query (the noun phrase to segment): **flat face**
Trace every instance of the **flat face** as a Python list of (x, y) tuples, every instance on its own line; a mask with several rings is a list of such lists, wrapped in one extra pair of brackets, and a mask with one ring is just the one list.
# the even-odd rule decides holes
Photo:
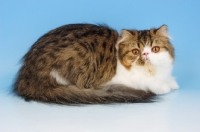
[(121, 36), (121, 40), (118, 41), (118, 56), (120, 60), (121, 63), (128, 69), (135, 65), (136, 66), (144, 66), (148, 64), (157, 65), (161, 65), (159, 64), (164, 63), (170, 59), (172, 62), (174, 58), (174, 49), (170, 42), (169, 41), (167, 36), (163, 33), (164, 32), (160, 33), (159, 32), (163, 27), (162, 25), (162, 27), (158, 29), (144, 30), (140, 31), (134, 30), (127, 30), (122, 32)]

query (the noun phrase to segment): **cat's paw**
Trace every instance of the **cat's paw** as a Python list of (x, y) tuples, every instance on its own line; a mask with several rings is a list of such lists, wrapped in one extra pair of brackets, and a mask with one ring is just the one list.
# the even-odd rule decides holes
[(151, 91), (158, 95), (165, 94), (169, 92), (171, 91), (169, 90), (171, 90), (169, 86), (162, 84), (164, 85), (162, 85), (157, 88), (153, 90), (155, 91)]
[(171, 90), (174, 90), (179, 88), (179, 86), (175, 80), (171, 80), (169, 83)]

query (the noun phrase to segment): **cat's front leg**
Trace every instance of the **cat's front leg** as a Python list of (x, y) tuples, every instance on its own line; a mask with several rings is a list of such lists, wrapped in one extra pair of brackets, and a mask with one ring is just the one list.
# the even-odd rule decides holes
[(179, 86), (176, 81), (172, 78), (173, 79), (170, 79), (169, 83), (171, 90), (174, 90), (179, 88)]
[(156, 82), (152, 85), (150, 85), (149, 90), (158, 95), (165, 94), (169, 92), (170, 92), (171, 89), (170, 86), (164, 83), (156, 83)]

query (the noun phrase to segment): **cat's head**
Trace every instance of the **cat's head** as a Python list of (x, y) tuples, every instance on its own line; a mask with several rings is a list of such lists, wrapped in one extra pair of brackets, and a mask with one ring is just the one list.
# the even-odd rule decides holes
[(118, 52), (118, 57), (121, 63), (128, 69), (129, 69), (133, 66), (143, 66), (151, 64), (151, 65), (156, 66), (162, 66), (170, 64), (172, 64), (174, 59), (174, 49), (172, 45), (169, 41), (170, 38), (168, 34), (168, 30), (166, 25), (164, 25), (159, 28), (155, 29), (155, 28), (148, 30), (122, 30), (120, 35), (118, 39), (116, 47)]

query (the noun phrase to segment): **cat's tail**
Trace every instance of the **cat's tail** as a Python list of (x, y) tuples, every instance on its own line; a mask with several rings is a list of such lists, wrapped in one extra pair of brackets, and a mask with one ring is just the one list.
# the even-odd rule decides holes
[(34, 98), (25, 98), (28, 100), (34, 100), (42, 102), (54, 103), (63, 104), (96, 104), (115, 103), (140, 103), (153, 102), (155, 98), (155, 94), (151, 93), (152, 92), (147, 92), (140, 90), (135, 90), (135, 89), (120, 85), (116, 85), (104, 86), (98, 89), (80, 89), (78, 88), (74, 85), (70, 85), (67, 87), (63, 86), (49, 90), (48, 90), (42, 95), (35, 96)]

